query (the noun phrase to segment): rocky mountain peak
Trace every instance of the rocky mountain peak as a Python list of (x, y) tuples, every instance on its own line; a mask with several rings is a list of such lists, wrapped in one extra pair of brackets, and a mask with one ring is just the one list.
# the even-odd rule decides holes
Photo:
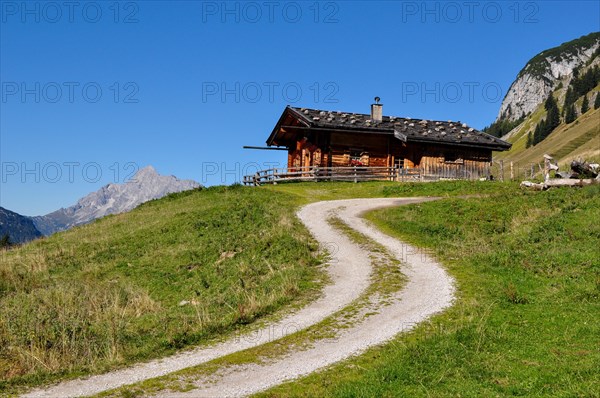
[(122, 184), (109, 184), (104, 186), (97, 191), (91, 193), (80, 199), (75, 205), (61, 209), (46, 215), (32, 218), (36, 226), (43, 234), (47, 235), (89, 222), (95, 219), (111, 214), (116, 214), (129, 211), (147, 201), (160, 198), (172, 193), (198, 188), (200, 184), (192, 180), (181, 180), (174, 176), (162, 176), (151, 166), (146, 166), (138, 171), (132, 179)]
[(515, 121), (535, 110), (538, 105), (542, 103), (555, 88), (559, 81), (566, 76), (572, 74), (574, 69), (584, 65), (597, 55), (600, 48), (600, 32), (596, 32), (553, 48), (543, 51), (531, 59), (520, 72), (508, 91), (501, 105), (496, 121), (508, 120)]
[(133, 180), (141, 180), (154, 177), (159, 175), (155, 168), (153, 166), (149, 165), (145, 167), (140, 169), (139, 169), (132, 179)]

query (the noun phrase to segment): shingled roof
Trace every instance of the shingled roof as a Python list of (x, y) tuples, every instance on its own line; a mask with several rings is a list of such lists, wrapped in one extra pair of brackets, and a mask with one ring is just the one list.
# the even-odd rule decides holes
[(397, 139), (407, 142), (421, 142), (442, 143), (447, 145), (476, 146), (501, 151), (508, 150), (512, 144), (475, 129), (459, 121), (439, 121), (389, 116), (383, 116), (381, 122), (377, 122), (371, 119), (371, 115), (345, 112), (320, 110), (307, 108), (290, 107), (288, 106), (279, 121), (266, 143), (272, 146), (278, 130), (282, 127), (282, 122), (287, 110), (306, 124), (308, 130), (313, 128), (350, 131), (360, 133), (393, 134)]

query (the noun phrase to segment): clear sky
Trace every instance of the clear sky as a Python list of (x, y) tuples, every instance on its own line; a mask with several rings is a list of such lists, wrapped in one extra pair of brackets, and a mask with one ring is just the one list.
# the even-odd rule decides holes
[(242, 145), (262, 145), (286, 105), (366, 113), (375, 95), (381, 97), (385, 115), (461, 121), (480, 129), (494, 120), (505, 92), (523, 65), (538, 52), (600, 29), (600, 1), (421, 2), (279, 1), (235, 2), (209, 1), (93, 1), (53, 2), (1, 0), (0, 5), (0, 78), (2, 85), (0, 104), (0, 206), (27, 215), (43, 214), (75, 203), (78, 198), (110, 182), (122, 182), (137, 168), (151, 164), (162, 174), (171, 174), (210, 185), (240, 181), (241, 175), (269, 162), (285, 165), (285, 152), (243, 150)]

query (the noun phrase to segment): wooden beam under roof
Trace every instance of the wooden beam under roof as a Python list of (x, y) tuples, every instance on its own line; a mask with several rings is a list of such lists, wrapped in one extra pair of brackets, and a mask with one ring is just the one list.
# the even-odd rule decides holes
[(264, 150), (283, 150), (287, 151), (289, 149), (286, 147), (268, 147), (250, 146), (243, 146), (243, 149), (247, 149)]

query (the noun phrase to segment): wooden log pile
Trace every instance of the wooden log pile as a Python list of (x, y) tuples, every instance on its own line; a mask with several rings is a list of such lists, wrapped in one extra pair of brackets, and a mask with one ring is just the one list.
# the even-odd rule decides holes
[(597, 178), (599, 174), (600, 164), (590, 164), (585, 162), (577, 161), (572, 161), (571, 168), (572, 174), (570, 178)]
[[(521, 182), (520, 186), (540, 190), (546, 190), (555, 187), (578, 187), (600, 183), (600, 164), (593, 164), (580, 160), (573, 160), (570, 165), (570, 171), (560, 171), (557, 163), (551, 156), (544, 154), (544, 183), (537, 183), (529, 181), (525, 181)], [(553, 169), (555, 172), (555, 177), (551, 179), (550, 173)]]

